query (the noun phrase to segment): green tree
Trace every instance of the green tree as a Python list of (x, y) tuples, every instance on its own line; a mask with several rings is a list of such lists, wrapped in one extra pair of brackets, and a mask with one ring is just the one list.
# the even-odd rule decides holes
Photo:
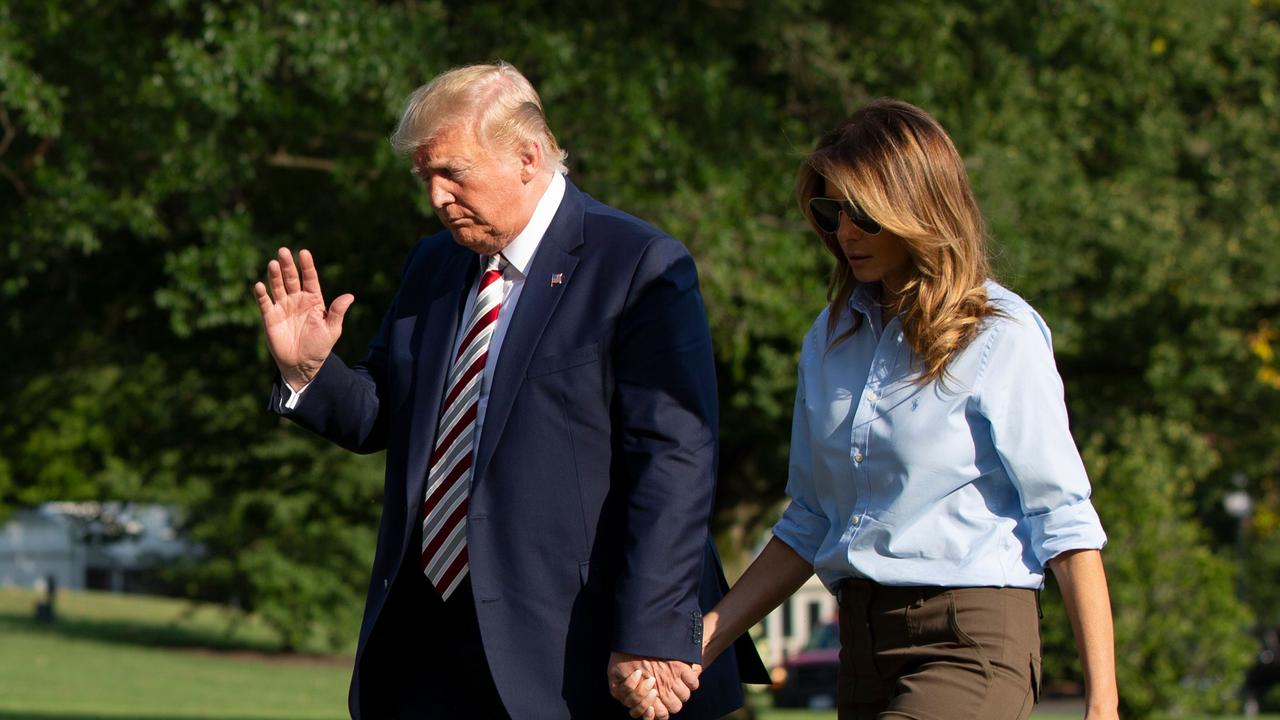
[[(277, 245), (312, 248), (331, 293), (356, 293), (339, 354), (357, 358), (395, 288), (401, 260), (415, 238), (437, 229), (424, 195), (384, 141), (410, 89), (450, 65), (502, 57), (522, 68), (539, 87), (578, 184), (599, 198), (652, 220), (686, 242), (698, 259), (717, 349), (723, 432), (717, 523), (726, 537), (747, 548), (775, 515), (783, 489), (797, 343), (821, 306), (829, 260), (803, 225), (790, 190), (796, 166), (817, 135), (871, 96), (896, 95), (931, 110), (955, 136), (993, 230), (1002, 279), (1040, 309), (1051, 325), (1078, 439), (1084, 447), (1108, 530), (1126, 706), (1134, 713), (1224, 705), (1241, 659), (1241, 616), (1219, 551), (1235, 534), (1219, 503), (1233, 473), (1245, 473), (1261, 506), (1251, 533), (1249, 600), (1267, 622), (1280, 562), (1272, 547), (1280, 506), (1280, 395), (1250, 339), (1280, 323), (1280, 186), (1272, 169), (1280, 163), (1280, 9), (1273, 3), (1109, 0), (1085, 4), (1004, 0), (863, 4), (794, 0), (611, 6), (579, 1), (359, 4), (322, 0), (130, 3), (0, 0), (0, 348), (0, 423), (0, 509), (47, 500), (153, 499), (179, 505), (205, 560), (175, 571), (172, 580), (192, 595), (226, 600), (270, 618), (292, 645), (339, 644), (353, 633), (379, 509), (379, 458), (353, 458), (266, 414), (264, 389), (272, 374), (249, 289)], [(1063, 678), (1073, 672), (1061, 614), (1048, 616), (1048, 667)], [(1169, 627), (1169, 614), (1202, 630), (1197, 636)], [(1164, 572), (1186, 564), (1197, 584)], [(1134, 638), (1160, 639), (1161, 656)]]
[[(1235, 599), (1236, 567), (1210, 549), (1203, 527), (1191, 519), (1193, 489), (1220, 463), (1217, 454), (1192, 427), (1184, 423), (1125, 413), (1088, 435), (1083, 453), (1096, 488), (1095, 499), (1109, 534), (1106, 562), (1115, 616), (1118, 681), (1122, 691), (1122, 717), (1144, 717), (1162, 714), (1185, 716), (1217, 711), (1232, 702), (1250, 658), (1249, 612)], [(1046, 679), (1073, 677), (1079, 673), (1059, 593), (1051, 591), (1044, 594), (1047, 627), (1044, 638)]]

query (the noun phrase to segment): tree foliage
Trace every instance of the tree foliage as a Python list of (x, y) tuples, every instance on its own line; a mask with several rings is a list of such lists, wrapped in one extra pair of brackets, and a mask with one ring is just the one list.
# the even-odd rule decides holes
[[(717, 349), (723, 424), (718, 525), (745, 547), (768, 524), (781, 497), (798, 340), (823, 303), (829, 261), (803, 225), (790, 190), (798, 161), (817, 136), (871, 96), (899, 96), (934, 112), (957, 141), (992, 229), (1002, 279), (1040, 309), (1051, 325), (1071, 410), (1109, 532), (1126, 703), (1134, 713), (1220, 704), (1240, 660), (1242, 623), (1219, 551), (1236, 529), (1218, 507), (1231, 475), (1243, 472), (1260, 506), (1250, 533), (1250, 598), (1263, 619), (1280, 570), (1273, 543), (1280, 528), (1279, 390), (1268, 350), (1280, 305), (1280, 182), (1280, 7), (1261, 0), (1060, 3), (1005, 0), (859, 4), (803, 0), (604, 5), (582, 1), (358, 4), (319, 0), (130, 3), (0, 0), (0, 347), (7, 347), (0, 376), (0, 508), (51, 500), (153, 499), (179, 505), (209, 560), (174, 572), (189, 593), (228, 600), (269, 617), (295, 645), (349, 633), (361, 596), (379, 504), (379, 461), (351, 457), (302, 434), (262, 410), (271, 373), (249, 288), (277, 245), (312, 248), (330, 293), (356, 293), (339, 353), (357, 358), (394, 289), (402, 257), (416, 238), (437, 229), (425, 197), (385, 140), (410, 89), (451, 65), (504, 57), (525, 71), (539, 88), (578, 185), (603, 200), (651, 220), (688, 244), (698, 260)], [(1051, 673), (1071, 674), (1060, 616), (1050, 615)], [(1158, 624), (1172, 614), (1169, 597), (1193, 599), (1180, 617), (1205, 633), (1195, 638)], [(1167, 688), (1142, 693), (1143, 678), (1207, 689), (1194, 700)], [(1201, 583), (1183, 582), (1161, 570), (1185, 565)], [(1138, 647), (1145, 636), (1168, 647)]]

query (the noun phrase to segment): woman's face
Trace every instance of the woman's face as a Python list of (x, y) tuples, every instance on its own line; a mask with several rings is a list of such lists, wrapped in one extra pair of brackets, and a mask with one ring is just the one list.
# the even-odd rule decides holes
[[(839, 225), (835, 235), (855, 278), (859, 283), (880, 282), (885, 290), (896, 295), (908, 280), (911, 267), (911, 259), (904, 242), (900, 237), (885, 229), (874, 235), (869, 235), (852, 222), (845, 214), (841, 212)], [(828, 185), (824, 185), (824, 196), (838, 198), (843, 196)]]

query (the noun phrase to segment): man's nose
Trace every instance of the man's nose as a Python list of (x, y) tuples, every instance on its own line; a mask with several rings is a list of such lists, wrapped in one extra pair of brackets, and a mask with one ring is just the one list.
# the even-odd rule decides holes
[(453, 196), (450, 189), (444, 179), (437, 177), (431, 177), (429, 184), (429, 195), (432, 206), (436, 208), (441, 208), (453, 201)]

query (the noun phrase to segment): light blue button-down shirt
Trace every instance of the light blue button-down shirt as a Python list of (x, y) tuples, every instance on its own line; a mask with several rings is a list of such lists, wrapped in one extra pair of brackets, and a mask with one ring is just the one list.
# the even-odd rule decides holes
[[(1090, 498), (1090, 483), (1069, 430), (1061, 380), (1054, 363), (1050, 332), (1038, 314), (1021, 297), (993, 282), (986, 283), (987, 295), (1004, 316), (985, 319), (976, 338), (953, 358), (942, 381), (918, 386), (919, 366), (896, 317), (882, 327), (877, 284), (859, 285), (848, 307), (864, 319), (860, 330), (837, 345), (829, 348), (826, 309), (819, 315), (803, 342), (794, 415), (787, 493), (791, 500), (773, 534), (813, 563), (821, 580), (831, 589), (843, 578), (860, 577), (895, 586), (988, 586), (1036, 589), (1042, 587), (1046, 562), (1069, 549), (1100, 549), (1107, 541)], [(849, 329), (853, 315), (844, 313), (834, 336)]]

